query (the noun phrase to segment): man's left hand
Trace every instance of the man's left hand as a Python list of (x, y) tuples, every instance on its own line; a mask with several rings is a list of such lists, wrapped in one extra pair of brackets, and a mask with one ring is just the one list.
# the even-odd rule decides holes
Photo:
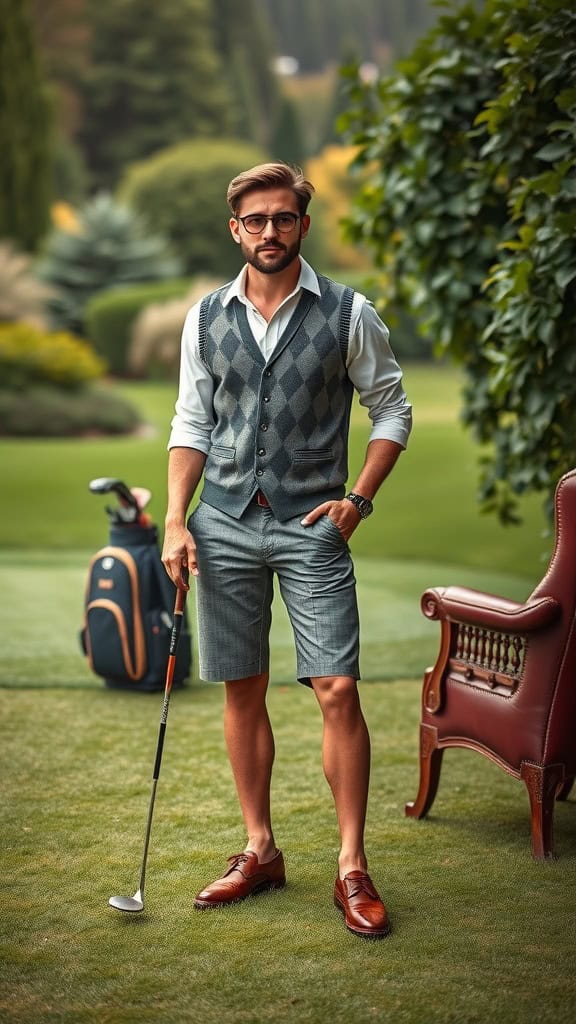
[(323, 515), (327, 515), (336, 525), (346, 542), (348, 541), (361, 520), (360, 514), (351, 501), (344, 499), (325, 502), (312, 509), (301, 521), (302, 526), (310, 526)]

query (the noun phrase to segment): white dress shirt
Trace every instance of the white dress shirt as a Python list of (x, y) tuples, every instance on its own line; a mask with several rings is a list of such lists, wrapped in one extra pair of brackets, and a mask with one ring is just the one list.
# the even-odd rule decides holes
[[(367, 408), (372, 424), (369, 440), (380, 439), (392, 440), (406, 447), (412, 421), (411, 406), (407, 401), (402, 385), (402, 372), (389, 345), (389, 331), (365, 296), (355, 291), (352, 309), (347, 360), (348, 375), (359, 396), (360, 403)], [(179, 391), (168, 447), (190, 447), (208, 454), (214, 421), (213, 404), (213, 380), (199, 354), (198, 333), (200, 301), (188, 311), (182, 335)], [(235, 298), (245, 305), (250, 328), (267, 362), (287, 326), (305, 289), (319, 296), (320, 290), (317, 277), (311, 266), (300, 256), (301, 270), (296, 287), (282, 302), (268, 322), (247, 298), (245, 292), (246, 265), (231, 284), (222, 301), (225, 307)]]

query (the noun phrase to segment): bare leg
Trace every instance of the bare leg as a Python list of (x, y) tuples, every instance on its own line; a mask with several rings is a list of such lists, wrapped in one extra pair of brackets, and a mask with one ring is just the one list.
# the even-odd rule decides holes
[(312, 679), (312, 684), (323, 715), (323, 768), (334, 798), (341, 839), (341, 848), (339, 858), (339, 871), (341, 877), (353, 870), (367, 871), (367, 863), (364, 846), (364, 834), (370, 770), (370, 739), (362, 712), (356, 682), (352, 677), (318, 677)]
[(268, 674), (260, 675), (226, 682), (226, 698), (224, 714), (224, 730), (228, 753), (247, 834), (247, 848), (256, 853), (261, 864), (271, 860), (276, 851), (271, 822), (270, 801), (270, 784), (275, 751), (273, 735), (266, 705)]

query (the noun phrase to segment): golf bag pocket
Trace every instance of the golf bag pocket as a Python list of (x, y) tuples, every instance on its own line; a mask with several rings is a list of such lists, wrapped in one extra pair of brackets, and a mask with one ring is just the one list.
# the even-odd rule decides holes
[(136, 682), (146, 674), (147, 658), (144, 627), (142, 619), (138, 570), (134, 559), (130, 552), (122, 548), (106, 547), (96, 554), (91, 562), (85, 613), (84, 644), (90, 667), (94, 673), (106, 678)]
[[(80, 635), (81, 644), (93, 672), (103, 678), (109, 687), (151, 691), (163, 688), (172, 627), (172, 609), (176, 591), (164, 570), (155, 541), (156, 531), (134, 530), (126, 535), (126, 531), (120, 534), (125, 546), (111, 545), (98, 551), (91, 560), (86, 591), (84, 625)], [(173, 684), (178, 685), (189, 675), (191, 667), (191, 638), (185, 621), (178, 649)], [(127, 545), (127, 539), (135, 541)]]

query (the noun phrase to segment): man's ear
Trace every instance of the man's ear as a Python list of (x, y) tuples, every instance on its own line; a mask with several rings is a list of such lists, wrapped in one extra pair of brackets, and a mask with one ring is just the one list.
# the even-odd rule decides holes
[(306, 214), (302, 216), (301, 221), (301, 237), (304, 238), (306, 237), (309, 231), (311, 220), (310, 216)]
[(235, 217), (231, 217), (229, 221), (229, 227), (233, 238), (236, 243), (240, 245), (239, 223)]

